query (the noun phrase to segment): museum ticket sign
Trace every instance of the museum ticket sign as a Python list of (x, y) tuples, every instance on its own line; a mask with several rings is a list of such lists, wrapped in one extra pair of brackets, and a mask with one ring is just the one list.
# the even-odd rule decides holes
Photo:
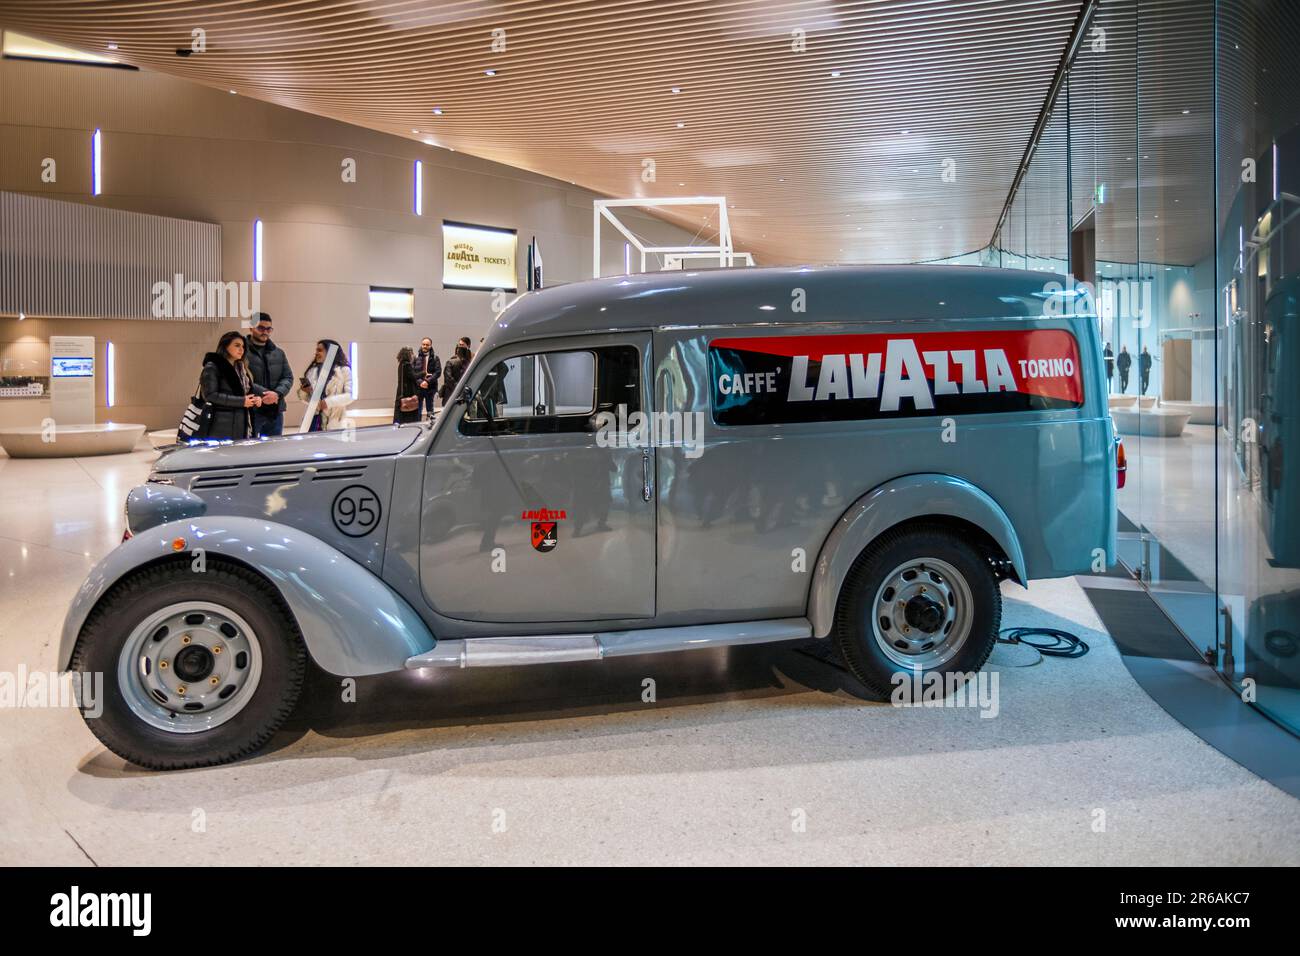
[(844, 334), (718, 338), (709, 343), (709, 359), (714, 419), (720, 425), (825, 421), (1079, 408), (1085, 398), (1077, 342), (1068, 330), (1041, 330), (946, 332), (903, 334)]
[(517, 237), (514, 230), (443, 221), (443, 287), (452, 289), (501, 290), (512, 293), (517, 291), (516, 255)]

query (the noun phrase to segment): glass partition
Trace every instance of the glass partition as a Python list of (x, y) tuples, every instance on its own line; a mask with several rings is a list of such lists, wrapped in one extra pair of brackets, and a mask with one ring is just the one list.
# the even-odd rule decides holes
[(1214, 87), (1217, 182), (1216, 362), (1221, 424), (1215, 429), (1217, 466), (1218, 588), (1221, 610), (1220, 641), (1215, 660), (1222, 673), (1263, 710), (1291, 728), (1300, 728), (1300, 481), (1296, 463), (1300, 456), (1300, 277), (1300, 85), (1295, 62), (1300, 41), (1300, 7), (1286, 0), (1217, 4), (1216, 74)]
[(1101, 337), (1107, 349), (1109, 405), (1129, 458), (1127, 485), (1119, 494), (1119, 557), (1196, 648), (1253, 704), (1300, 732), (1300, 483), (1293, 460), (1300, 460), (1300, 71), (1300, 4), (1283, 0), (1102, 0), (1089, 25), (998, 235), (979, 258), (984, 264), (1068, 273), (1093, 285)]

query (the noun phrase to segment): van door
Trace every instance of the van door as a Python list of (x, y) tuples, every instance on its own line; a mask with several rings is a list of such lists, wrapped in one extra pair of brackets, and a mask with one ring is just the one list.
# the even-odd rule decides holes
[(472, 404), (447, 407), (425, 471), (420, 554), (421, 587), (428, 603), (442, 615), (470, 621), (525, 623), (649, 618), (655, 614), (655, 551), (654, 450), (603, 425), (649, 407), (650, 334), (634, 333), (505, 345), (474, 365)]

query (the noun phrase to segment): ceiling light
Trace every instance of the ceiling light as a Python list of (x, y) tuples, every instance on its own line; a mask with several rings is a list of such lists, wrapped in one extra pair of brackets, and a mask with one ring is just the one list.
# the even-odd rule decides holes
[(681, 88), (677, 87), (674, 87), (669, 91), (673, 94), (678, 94), (682, 92)]
[(35, 38), (9, 30), (4, 30), (0, 43), (4, 56), (78, 63), (108, 64), (119, 65), (119, 61), (113, 58), (90, 53)]
[(443, 111), (441, 107), (436, 107), (432, 110), (434, 115), (443, 115)]
[(841, 76), (841, 71), (831, 71), (830, 76), (832, 78), (837, 78)]
[(680, 129), (685, 127), (685, 123), (683, 122), (678, 122), (677, 124), (676, 122), (676, 127)]
[(1190, 111), (1189, 109), (1185, 109), (1181, 111), (1183, 115), (1187, 115), (1191, 112)]
[(114, 43), (107, 44), (107, 49), (116, 51), (118, 48), (118, 44)]
[(236, 95), (236, 90), (232, 89), (231, 89), (227, 91), (232, 95)]
[(492, 77), (498, 75), (494, 69), (488, 69), (484, 71), (485, 76)]

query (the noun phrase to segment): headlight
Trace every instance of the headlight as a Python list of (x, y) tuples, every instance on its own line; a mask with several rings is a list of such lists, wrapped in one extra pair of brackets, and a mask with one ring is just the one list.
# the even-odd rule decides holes
[(207, 505), (202, 499), (175, 485), (169, 478), (161, 481), (148, 483), (133, 488), (127, 497), (125, 514), (128, 533), (134, 535), (168, 522), (201, 516), (206, 513)]

